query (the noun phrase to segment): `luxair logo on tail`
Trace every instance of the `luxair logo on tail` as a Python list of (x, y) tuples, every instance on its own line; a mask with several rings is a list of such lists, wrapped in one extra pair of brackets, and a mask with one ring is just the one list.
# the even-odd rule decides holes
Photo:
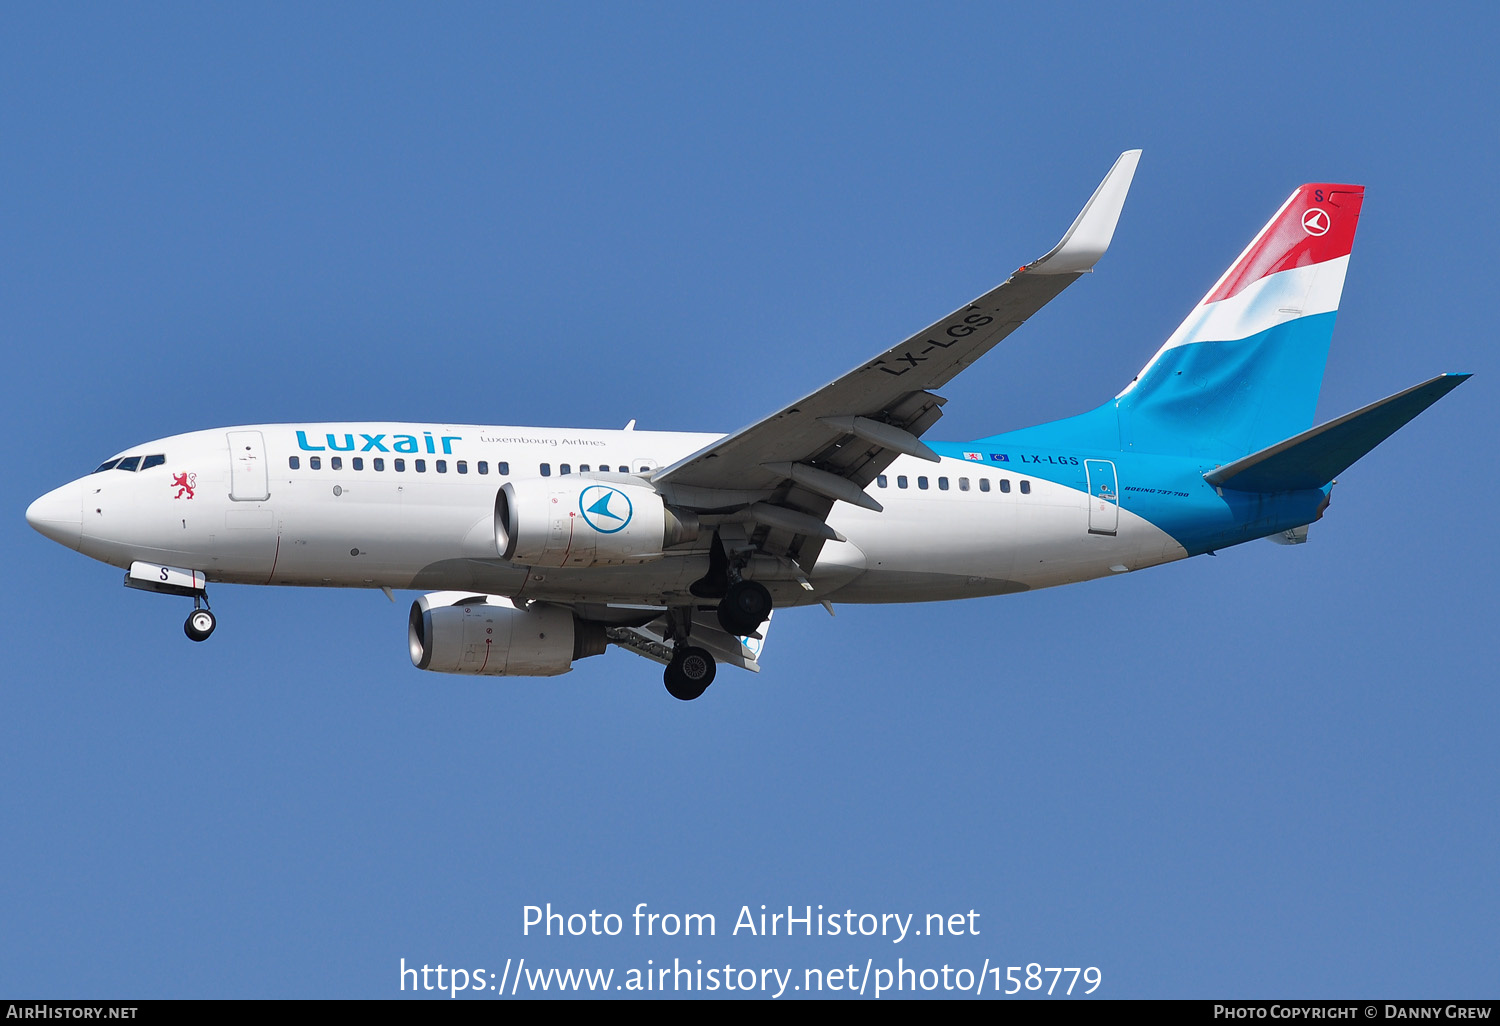
[(1309, 236), (1320, 237), (1328, 232), (1330, 225), (1330, 219), (1328, 214), (1320, 208), (1315, 207), (1307, 211), (1302, 218), (1302, 227)]
[(612, 534), (624, 529), (629, 523), (633, 515), (633, 506), (627, 495), (618, 489), (603, 485), (594, 485), (584, 489), (580, 495), (579, 510), (586, 523), (601, 534)]

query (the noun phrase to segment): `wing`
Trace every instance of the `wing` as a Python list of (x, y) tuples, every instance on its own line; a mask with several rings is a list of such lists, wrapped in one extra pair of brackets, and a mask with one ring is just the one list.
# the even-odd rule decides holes
[(918, 437), (941, 417), (944, 399), (932, 392), (991, 349), (1092, 266), (1109, 246), (1141, 152), (1133, 149), (1121, 155), (1058, 244), (1044, 256), (1020, 268), (1003, 283), (919, 333), (791, 405), (655, 473), (652, 482), (683, 505), (708, 510), (740, 512), (747, 527), (746, 547), (795, 560), (804, 570), (811, 568), (824, 541), (838, 536), (823, 523), (836, 500), (878, 510), (882, 507), (863, 489), (901, 453), (937, 461), (937, 457)]

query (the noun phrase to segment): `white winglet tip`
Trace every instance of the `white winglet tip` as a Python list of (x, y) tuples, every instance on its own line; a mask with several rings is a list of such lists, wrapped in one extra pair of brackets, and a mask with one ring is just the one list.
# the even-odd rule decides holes
[(1122, 153), (1060, 241), (1052, 250), (1025, 268), (1028, 273), (1042, 274), (1082, 273), (1090, 270), (1107, 249), (1112, 238), (1142, 152), (1135, 148)]

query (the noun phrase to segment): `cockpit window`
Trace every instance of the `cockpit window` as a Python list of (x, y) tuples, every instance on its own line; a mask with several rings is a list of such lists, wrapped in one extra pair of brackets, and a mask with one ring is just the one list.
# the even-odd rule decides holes
[(137, 470), (141, 457), (139, 456), (130, 456), (120, 460), (114, 469), (133, 472)]
[(118, 462), (118, 460), (110, 460), (100, 465), (93, 473), (99, 473), (114, 468)]
[(141, 464), (140, 468), (142, 471), (165, 464), (165, 454), (155, 454), (146, 456)]

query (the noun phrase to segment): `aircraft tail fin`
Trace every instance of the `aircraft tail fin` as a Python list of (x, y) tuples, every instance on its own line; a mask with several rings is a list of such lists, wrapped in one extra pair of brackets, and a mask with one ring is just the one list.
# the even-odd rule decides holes
[(1430, 406), (1467, 379), (1469, 374), (1444, 374), (1414, 386), (1348, 414), (1284, 440), (1202, 475), (1208, 483), (1222, 488), (1264, 493), (1321, 488)]
[(1311, 426), (1364, 192), (1363, 186), (1310, 182), (1294, 192), (1112, 405), (1118, 414), (1122, 450), (1215, 457), (1252, 452)]

